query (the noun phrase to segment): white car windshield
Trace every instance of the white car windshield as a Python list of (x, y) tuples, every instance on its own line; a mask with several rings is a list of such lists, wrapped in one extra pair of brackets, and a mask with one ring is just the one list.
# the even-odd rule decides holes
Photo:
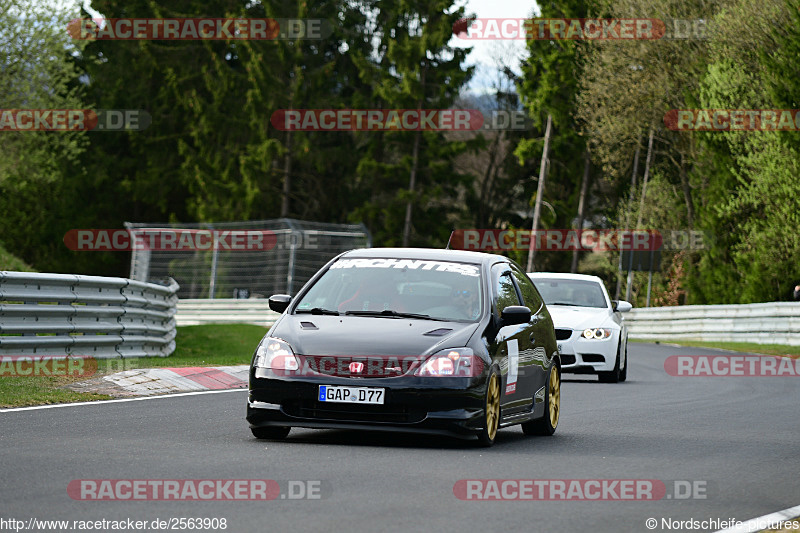
[(479, 265), (444, 261), (385, 258), (376, 259), (344, 258), (334, 263), (302, 298), (295, 309), (295, 313), (306, 313), (375, 316), (401, 316), (453, 321), (474, 321), (479, 318), (484, 305), (481, 287), (481, 273)]
[(547, 305), (567, 305), (585, 307), (604, 308), (608, 307), (602, 288), (597, 282), (571, 279), (543, 278), (534, 278), (533, 281)]

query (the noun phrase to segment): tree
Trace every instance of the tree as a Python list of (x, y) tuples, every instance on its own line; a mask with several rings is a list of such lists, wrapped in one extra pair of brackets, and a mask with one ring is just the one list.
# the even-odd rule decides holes
[[(68, 227), (53, 209), (56, 203), (63, 201), (62, 181), (81, 172), (79, 159), (88, 147), (89, 141), (87, 132), (3, 131), (0, 135), (0, 238), (8, 249), (32, 265), (46, 264), (65, 249), (61, 240)], [(81, 53), (84, 43), (72, 41), (66, 31), (67, 22), (79, 15), (78, 6), (55, 2), (50, 5), (27, 0), (0, 0), (0, 72), (3, 82), (0, 86), (0, 109), (86, 109), (84, 84), (79, 81), (81, 70), (76, 66), (75, 57)]]
[[(580, 129), (576, 118), (578, 85), (581, 73), (578, 57), (579, 50), (585, 43), (572, 40), (550, 40), (530, 39), (527, 44), (528, 56), (522, 63), (522, 79), (518, 89), (525, 107), (537, 127), (537, 136), (521, 139), (515, 151), (521, 162), (541, 159), (545, 119), (548, 115), (552, 116), (552, 137), (550, 141), (546, 184), (543, 199), (552, 210), (554, 216), (539, 223), (540, 228), (568, 228), (573, 220), (585, 218), (585, 213), (578, 214), (581, 190), (587, 190), (590, 176), (586, 170), (588, 153), (585, 138), (580, 135)], [(585, 0), (571, 0), (567, 2), (541, 2), (539, 17), (546, 18), (586, 18), (589, 6)], [(570, 268), (570, 257), (566, 254), (537, 254), (537, 270), (566, 270)], [(591, 202), (583, 202), (584, 209), (588, 208)]]
[[(450, 212), (460, 210), (455, 201), (460, 186), (467, 180), (453, 171), (453, 161), (467, 146), (460, 142), (445, 142), (445, 135), (439, 131), (387, 132), (356, 133), (357, 144), (363, 146), (357, 172), (358, 190), (354, 190), (360, 204), (351, 215), (352, 220), (362, 219), (372, 228), (376, 241), (386, 244), (445, 245), (452, 225), (440, 212), (445, 205)], [(370, 15), (375, 21), (376, 48), (370, 57), (361, 52), (355, 54), (355, 62), (359, 66), (361, 80), (374, 91), (368, 107), (384, 109), (448, 109), (453, 105), (472, 74), (472, 68), (462, 67), (468, 51), (449, 46), (454, 22), (464, 17), (464, 7), (454, 8), (452, 0), (395, 0), (382, 2)]]

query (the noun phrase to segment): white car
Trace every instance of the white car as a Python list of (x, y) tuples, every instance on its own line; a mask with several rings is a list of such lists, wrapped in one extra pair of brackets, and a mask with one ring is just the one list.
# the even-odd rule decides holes
[(544, 299), (553, 322), (562, 363), (562, 372), (581, 374), (598, 374), (600, 381), (614, 383), (627, 380), (627, 330), (621, 313), (629, 311), (633, 306), (627, 301), (611, 301), (602, 280), (596, 276), (576, 274), (546, 273), (527, 273)]

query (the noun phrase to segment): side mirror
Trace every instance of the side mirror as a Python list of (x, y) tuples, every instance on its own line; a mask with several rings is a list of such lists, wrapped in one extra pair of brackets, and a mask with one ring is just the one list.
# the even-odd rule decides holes
[(508, 306), (503, 309), (501, 313), (501, 322), (500, 327), (502, 327), (530, 322), (531, 318), (531, 310), (525, 306)]
[(270, 309), (274, 311), (279, 313), (283, 313), (288, 307), (291, 302), (292, 296), (285, 294), (276, 294), (269, 297), (268, 302)]
[(630, 311), (633, 305), (626, 301), (618, 300), (620, 301), (614, 300), (612, 302), (612, 310), (616, 312), (616, 311), (624, 313)]

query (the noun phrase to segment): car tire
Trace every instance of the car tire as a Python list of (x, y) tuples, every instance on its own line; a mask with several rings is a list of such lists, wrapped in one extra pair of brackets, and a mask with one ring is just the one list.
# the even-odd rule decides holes
[(609, 372), (599, 372), (598, 374), (600, 382), (607, 383), (615, 383), (619, 382), (621, 377), (620, 366), (620, 346), (618, 343), (618, 347), (616, 356), (615, 365), (613, 370)]
[(542, 418), (523, 423), (521, 426), (524, 434), (529, 435), (537, 435), (550, 436), (554, 434), (557, 428), (560, 416), (560, 392), (561, 384), (559, 367), (555, 364), (552, 364), (548, 378), (545, 394), (544, 416)]
[(281, 440), (286, 438), (290, 432), (291, 428), (289, 427), (268, 426), (264, 427), (254, 427), (250, 429), (254, 437), (258, 439)]
[(481, 446), (488, 447), (493, 445), (499, 428), (500, 412), (500, 377), (496, 370), (492, 369), (487, 382), (484, 407), (484, 427), (478, 434), (478, 441)]
[(620, 382), (625, 382), (627, 378), (627, 374), (629, 365), (628, 353), (627, 348), (627, 340), (626, 338), (624, 354), (624, 359), (625, 363), (623, 367), (620, 372), (619, 379)]

